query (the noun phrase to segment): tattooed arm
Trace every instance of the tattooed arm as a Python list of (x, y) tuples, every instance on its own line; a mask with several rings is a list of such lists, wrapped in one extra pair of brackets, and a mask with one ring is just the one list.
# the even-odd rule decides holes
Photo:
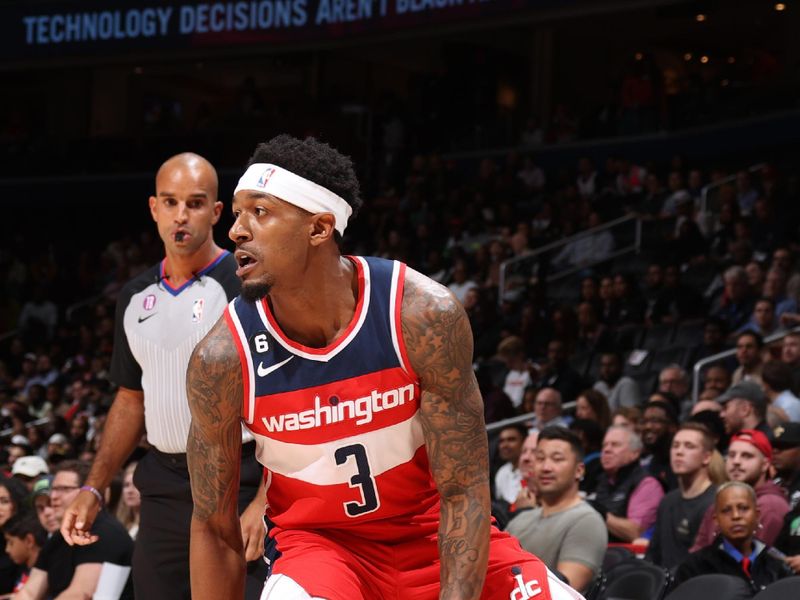
[(190, 551), (191, 597), (195, 600), (227, 598), (242, 598), (244, 594), (245, 558), (237, 508), (241, 446), (241, 431), (240, 410), (243, 388), (238, 356), (225, 322), (221, 318), (209, 333), (194, 350), (187, 370), (187, 391), (192, 418), (187, 447), (187, 456), (194, 506), (191, 524)]
[(440, 599), (477, 599), (481, 595), (488, 562), (490, 515), (488, 448), (482, 401), (472, 367), (473, 349), (471, 328), (463, 308), (447, 289), (411, 269), (407, 269), (402, 310), (403, 336), (412, 365), (420, 379), (422, 391), (420, 412), (432, 474), (441, 497), (439, 536), (439, 552), (441, 563), (441, 584)]

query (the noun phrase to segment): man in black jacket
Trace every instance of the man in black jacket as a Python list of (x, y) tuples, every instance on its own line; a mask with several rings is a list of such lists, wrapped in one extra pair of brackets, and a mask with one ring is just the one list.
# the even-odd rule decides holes
[(706, 574), (717, 573), (728, 574), (743, 578), (750, 586), (754, 594), (779, 579), (793, 575), (792, 571), (786, 564), (781, 553), (753, 537), (758, 528), (759, 518), (755, 492), (747, 483), (732, 481), (721, 485), (716, 495), (714, 518), (721, 532), (711, 545), (707, 546), (692, 554), (677, 569), (675, 579), (676, 586), (693, 577)]

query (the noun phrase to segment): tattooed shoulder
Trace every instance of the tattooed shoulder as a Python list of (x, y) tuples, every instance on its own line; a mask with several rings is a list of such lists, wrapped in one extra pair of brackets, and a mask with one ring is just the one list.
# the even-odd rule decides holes
[(460, 303), (447, 288), (409, 268), (406, 272), (402, 310), (402, 322), (403, 338), (413, 367), (419, 376), (424, 388), (430, 391), (447, 392), (456, 383), (459, 377), (472, 373), (472, 360), (473, 344), (472, 333), (468, 318)]
[(239, 407), (242, 395), (242, 381), (241, 370), (238, 366), (239, 360), (235, 345), (224, 319), (220, 319), (193, 351), (187, 371), (187, 391), (193, 418), (201, 417), (216, 405), (229, 404)]

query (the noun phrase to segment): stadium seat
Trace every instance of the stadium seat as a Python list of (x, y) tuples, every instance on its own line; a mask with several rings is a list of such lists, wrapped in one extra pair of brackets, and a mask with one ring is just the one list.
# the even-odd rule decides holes
[(763, 590), (754, 596), (752, 600), (786, 600), (800, 598), (800, 576), (793, 576), (778, 581), (768, 586)]
[(672, 342), (673, 346), (692, 347), (702, 344), (705, 325), (705, 320), (701, 319), (695, 319), (682, 322), (677, 325)]
[(652, 371), (631, 375), (631, 376), (637, 383), (643, 398), (646, 400), (655, 389), (658, 378), (658, 371)]
[(744, 600), (752, 597), (752, 592), (749, 586), (742, 578), (725, 574), (715, 573), (695, 577), (684, 582), (667, 595), (666, 600), (707, 600), (714, 598), (729, 600)]
[(645, 329), (643, 338), (640, 342), (640, 347), (653, 351), (663, 348), (671, 344), (675, 329), (673, 324), (657, 324)]
[(609, 570), (605, 575), (604, 587), (597, 596), (597, 600), (662, 600), (669, 585), (671, 578), (668, 570), (642, 559), (636, 558), (629, 558), (620, 562)]
[(630, 324), (617, 327), (613, 332), (613, 346), (619, 351), (631, 350), (640, 347), (644, 331), (644, 327), (640, 325)]
[(594, 352), (590, 350), (588, 351), (580, 352), (573, 355), (568, 361), (570, 365), (581, 377), (585, 377), (587, 374), (591, 365)]
[(650, 364), (650, 368), (655, 371), (659, 371), (670, 364), (678, 364), (685, 368), (685, 360), (687, 356), (687, 348), (679, 346), (668, 346), (657, 350), (654, 350)]
[(602, 568), (603, 572), (607, 572), (620, 563), (626, 560), (636, 558), (636, 557), (633, 551), (627, 548), (619, 546), (609, 546), (607, 549), (603, 559)]

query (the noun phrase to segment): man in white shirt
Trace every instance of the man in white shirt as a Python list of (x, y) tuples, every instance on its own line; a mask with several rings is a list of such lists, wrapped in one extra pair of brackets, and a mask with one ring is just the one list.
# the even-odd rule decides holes
[(511, 425), (499, 430), (498, 453), (501, 460), (505, 461), (495, 475), (494, 495), (496, 500), (502, 500), (510, 504), (515, 501), (522, 485), (522, 476), (519, 465), (523, 442), (527, 435), (525, 427), (521, 425)]

